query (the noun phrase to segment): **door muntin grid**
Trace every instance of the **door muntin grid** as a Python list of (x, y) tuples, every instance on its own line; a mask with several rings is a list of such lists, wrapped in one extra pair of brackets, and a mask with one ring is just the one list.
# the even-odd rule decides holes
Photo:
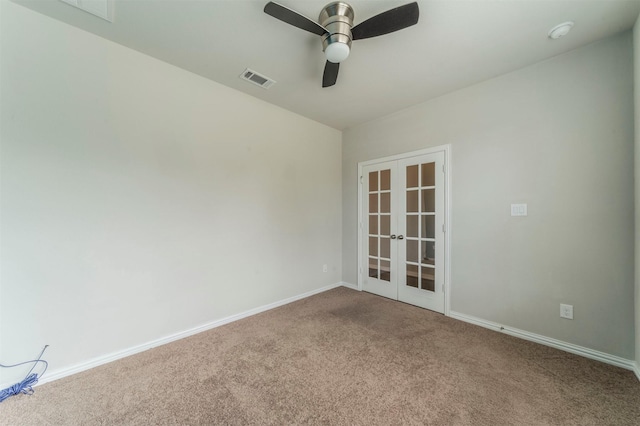
[(389, 282), (391, 281), (391, 169), (384, 169), (377, 171), (373, 171), (369, 173), (368, 178), (369, 185), (368, 190), (368, 242), (367, 247), (368, 269), (368, 277)]
[(363, 207), (360, 228), (362, 232), (359, 275), (362, 279), (362, 290), (436, 311), (444, 313), (445, 301), (445, 281), (444, 272), (446, 268), (445, 234), (446, 198), (445, 152), (434, 152), (416, 155), (364, 165), (360, 179), (362, 183), (360, 187)]
[(435, 260), (436, 246), (435, 230), (436, 226), (436, 190), (435, 161), (407, 166), (405, 170), (406, 176), (405, 194), (406, 198), (405, 214), (406, 226), (405, 232), (406, 256), (405, 260), (406, 272), (405, 286), (435, 293), (436, 269), (436, 264)]

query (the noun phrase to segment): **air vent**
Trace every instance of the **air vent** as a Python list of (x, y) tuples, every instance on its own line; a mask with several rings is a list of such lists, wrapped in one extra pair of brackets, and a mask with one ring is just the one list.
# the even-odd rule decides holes
[(265, 89), (269, 88), (277, 82), (263, 75), (259, 74), (252, 70), (247, 68), (239, 77), (243, 79), (259, 86)]
[(78, 8), (84, 11), (99, 17), (113, 23), (113, 0), (60, 0), (70, 5)]

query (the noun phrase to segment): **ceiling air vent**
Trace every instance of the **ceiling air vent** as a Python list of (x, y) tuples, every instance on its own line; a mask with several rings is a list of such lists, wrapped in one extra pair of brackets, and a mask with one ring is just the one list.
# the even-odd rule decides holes
[(84, 11), (99, 17), (113, 23), (113, 0), (60, 0), (70, 5), (78, 8)]
[(269, 88), (277, 82), (263, 75), (258, 74), (254, 71), (247, 68), (239, 77), (243, 79), (259, 86), (265, 89)]

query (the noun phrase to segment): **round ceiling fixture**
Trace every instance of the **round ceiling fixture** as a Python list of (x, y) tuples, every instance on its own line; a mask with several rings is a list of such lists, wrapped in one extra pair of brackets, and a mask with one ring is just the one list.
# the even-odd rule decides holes
[(568, 34), (572, 28), (574, 24), (575, 23), (571, 21), (567, 21), (556, 26), (551, 29), (548, 34), (548, 37), (552, 39), (557, 39), (564, 36)]
[(347, 43), (337, 42), (333, 42), (326, 47), (325, 51), (325, 55), (327, 60), (333, 63), (339, 63), (347, 59), (349, 55), (350, 51), (350, 47)]

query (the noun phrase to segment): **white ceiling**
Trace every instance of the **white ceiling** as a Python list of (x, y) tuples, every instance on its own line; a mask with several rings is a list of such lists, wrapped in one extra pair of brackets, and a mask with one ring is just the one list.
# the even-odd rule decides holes
[[(172, 64), (335, 128), (345, 129), (470, 85), (520, 68), (631, 28), (640, 12), (640, 0), (501, 0), (419, 0), (420, 19), (417, 25), (388, 35), (354, 42), (351, 55), (341, 66), (337, 84), (329, 88), (321, 88), (324, 58), (319, 37), (288, 25), (265, 14), (262, 9), (268, 0), (113, 0), (113, 24), (57, 0), (13, 0), (24, 6)], [(355, 11), (355, 24), (386, 10), (407, 3), (412, 0), (349, 0)], [(278, 2), (315, 20), (328, 0), (279, 0)], [(266, 90), (237, 78), (248, 67), (275, 80), (277, 84)], [(553, 41), (546, 37), (552, 26), (568, 20), (574, 21), (575, 25), (569, 36)]]

